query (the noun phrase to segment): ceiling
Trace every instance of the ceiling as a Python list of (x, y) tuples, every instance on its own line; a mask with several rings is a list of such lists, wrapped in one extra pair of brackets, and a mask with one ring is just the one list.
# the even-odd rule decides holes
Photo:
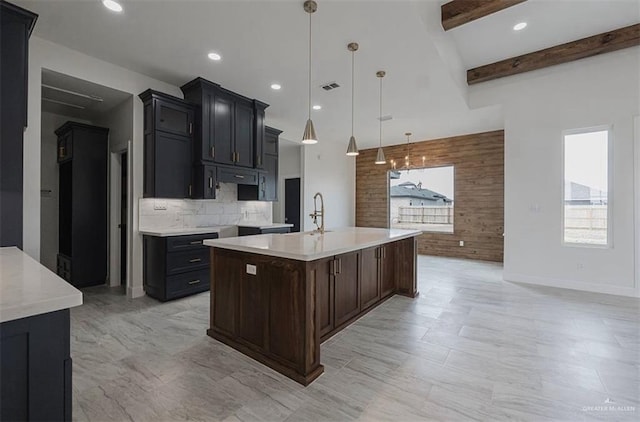
[[(385, 69), (383, 114), (394, 116), (383, 124), (383, 144), (404, 143), (403, 132), (414, 132), (413, 141), (503, 128), (501, 107), (469, 109), (466, 102), (466, 87), (459, 85), (461, 74), (452, 74), (451, 65), (438, 48), (437, 37), (447, 37), (464, 67), (474, 66), (584, 36), (625, 25), (638, 20), (637, 0), (564, 1), (532, 0), (447, 32), (438, 27), (441, 1), (414, 1), (396, 0), (376, 1), (318, 0), (318, 10), (313, 16), (313, 103), (324, 107), (312, 115), (320, 141), (347, 145), (351, 130), (350, 57), (346, 45), (353, 40), (361, 44), (356, 56), (356, 92), (355, 135), (361, 148), (377, 146), (379, 137), (379, 82), (374, 73)], [(99, 0), (14, 0), (18, 4), (39, 14), (35, 35), (169, 83), (179, 86), (200, 75), (232, 90), (268, 103), (267, 124), (283, 130), (282, 138), (296, 141), (301, 138), (307, 111), (308, 15), (302, 10), (302, 0), (164, 1), (121, 0), (125, 12), (117, 14), (105, 9)], [(523, 16), (529, 21), (529, 28), (516, 35), (510, 27)], [(340, 88), (325, 93), (319, 86), (332, 81), (339, 82)], [(224, 57), (219, 63), (206, 58), (209, 51), (217, 51)], [(269, 89), (273, 81), (282, 84), (280, 92)]]
[(117, 90), (56, 72), (43, 68), (42, 75), (42, 110), (48, 112), (90, 121), (101, 118), (112, 109), (130, 98), (130, 94)]

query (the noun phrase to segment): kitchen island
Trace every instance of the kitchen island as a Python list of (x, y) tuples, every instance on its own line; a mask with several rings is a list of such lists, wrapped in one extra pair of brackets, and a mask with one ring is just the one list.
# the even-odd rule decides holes
[(204, 244), (211, 247), (211, 298), (210, 327), (207, 334), (306, 386), (323, 373), (324, 368), (320, 361), (320, 344), (393, 295), (398, 294), (413, 297), (417, 295), (415, 238), (421, 231), (350, 227), (319, 233), (268, 234), (233, 238), (204, 240)]

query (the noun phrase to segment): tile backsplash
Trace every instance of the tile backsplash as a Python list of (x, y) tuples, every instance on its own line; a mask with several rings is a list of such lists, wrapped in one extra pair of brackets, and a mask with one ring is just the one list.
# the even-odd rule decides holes
[(248, 201), (237, 201), (237, 185), (233, 184), (220, 183), (220, 188), (216, 194), (217, 198), (213, 200), (142, 198), (139, 204), (139, 229), (170, 228), (181, 228), (204, 227), (226, 225), (236, 225), (240, 222), (263, 223), (272, 223), (272, 202)]

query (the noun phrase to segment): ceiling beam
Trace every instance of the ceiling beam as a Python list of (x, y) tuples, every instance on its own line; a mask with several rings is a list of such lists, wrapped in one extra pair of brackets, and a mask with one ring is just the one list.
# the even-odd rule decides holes
[(640, 24), (633, 25), (545, 49), (467, 70), (467, 83), (470, 85), (517, 74), (535, 70), (622, 49), (640, 45)]
[(441, 21), (444, 29), (448, 30), (472, 21), (497, 12), (504, 9), (523, 2), (527, 0), (454, 0), (441, 5)]

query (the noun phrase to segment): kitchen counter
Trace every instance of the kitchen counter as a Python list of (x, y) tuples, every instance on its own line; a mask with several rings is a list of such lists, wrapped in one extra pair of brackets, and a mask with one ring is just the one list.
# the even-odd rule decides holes
[(143, 235), (162, 237), (189, 235), (205, 234), (212, 233), (220, 233), (221, 231), (234, 228), (234, 226), (213, 226), (211, 227), (203, 227), (181, 228), (166, 228), (140, 229), (139, 233)]
[(82, 293), (77, 289), (17, 248), (13, 247), (0, 248), (0, 323), (47, 313), (78, 306), (83, 303)]
[(309, 232), (282, 234), (268, 234), (244, 237), (206, 240), (202, 243), (208, 246), (225, 249), (304, 261), (312, 261), (327, 257), (375, 246), (420, 235), (422, 231), (412, 230), (384, 229), (376, 228), (349, 227), (327, 231), (323, 234)]

